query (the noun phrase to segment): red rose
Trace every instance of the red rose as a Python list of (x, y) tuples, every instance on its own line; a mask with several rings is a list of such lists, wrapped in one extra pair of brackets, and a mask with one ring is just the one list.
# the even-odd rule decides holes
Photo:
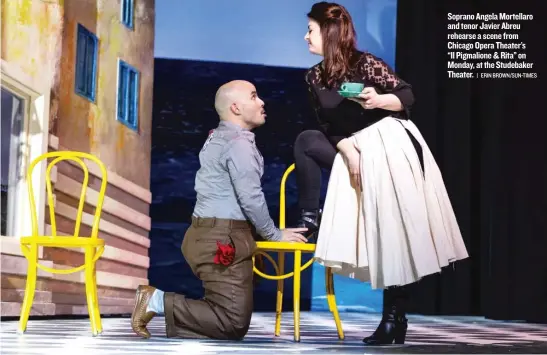
[(231, 264), (233, 262), (235, 254), (235, 249), (230, 243), (228, 244), (222, 244), (221, 242), (217, 241), (217, 250), (216, 254), (214, 258), (214, 263), (217, 264), (221, 264), (227, 266)]

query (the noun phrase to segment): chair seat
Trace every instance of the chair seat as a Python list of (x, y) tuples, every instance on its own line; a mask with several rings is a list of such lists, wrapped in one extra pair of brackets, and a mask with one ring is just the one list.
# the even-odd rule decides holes
[(21, 237), (19, 243), (29, 245), (34, 243), (38, 245), (46, 246), (69, 247), (104, 246), (106, 242), (102, 239), (96, 238), (82, 237), (50, 236), (40, 236), (36, 237)]
[(282, 242), (261, 241), (256, 243), (258, 248), (263, 251), (300, 251), (304, 252), (311, 253), (315, 252), (316, 246), (315, 244), (309, 243)]

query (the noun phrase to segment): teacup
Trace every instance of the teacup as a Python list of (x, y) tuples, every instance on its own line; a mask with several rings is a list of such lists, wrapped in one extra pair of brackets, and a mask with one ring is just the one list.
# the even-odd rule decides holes
[(345, 82), (347, 83), (343, 83), (340, 88), (342, 91), (349, 92), (362, 92), (363, 88), (364, 90), (364, 85), (365, 84), (361, 83)]

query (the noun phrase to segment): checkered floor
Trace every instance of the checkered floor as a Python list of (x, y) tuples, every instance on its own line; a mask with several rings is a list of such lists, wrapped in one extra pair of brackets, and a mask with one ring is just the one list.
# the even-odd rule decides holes
[(386, 353), (547, 353), (547, 325), (491, 321), (480, 318), (460, 317), (430, 317), (411, 315), (407, 344), (401, 346), (365, 347), (361, 339), (376, 328), (379, 318), (377, 314), (341, 313), (346, 338), (343, 342), (338, 340), (335, 327), (330, 313), (304, 312), (301, 321), (301, 343), (293, 342), (292, 313), (284, 314), (281, 337), (273, 337), (274, 313), (254, 313), (251, 328), (246, 338), (240, 342), (169, 339), (165, 338), (163, 318), (154, 318), (149, 328), (154, 337), (147, 340), (141, 339), (132, 333), (128, 318), (103, 318), (103, 334), (95, 338), (91, 336), (88, 320), (30, 320), (27, 331), (23, 336), (16, 333), (17, 321), (3, 321), (0, 325), (0, 354), (59, 354), (65, 350), (74, 350), (79, 355), (96, 354), (145, 355), (162, 354), (211, 354), (228, 352), (235, 354), (308, 354), (341, 353), (345, 354)]

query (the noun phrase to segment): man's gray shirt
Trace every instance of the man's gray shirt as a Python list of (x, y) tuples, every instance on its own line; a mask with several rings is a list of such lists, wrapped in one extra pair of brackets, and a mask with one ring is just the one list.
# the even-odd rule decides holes
[(211, 217), (239, 220), (248, 220), (254, 225), (259, 235), (268, 240), (276, 241), (281, 240), (281, 232), (275, 225), (269, 214), (261, 183), (264, 167), (263, 159), (255, 144), (255, 135), (251, 131), (245, 130), (237, 125), (226, 121), (221, 121), (217, 129), (213, 130), (206, 141), (199, 154), (200, 168), (196, 174), (195, 187), (197, 194), (197, 201), (193, 215), (204, 218)]

